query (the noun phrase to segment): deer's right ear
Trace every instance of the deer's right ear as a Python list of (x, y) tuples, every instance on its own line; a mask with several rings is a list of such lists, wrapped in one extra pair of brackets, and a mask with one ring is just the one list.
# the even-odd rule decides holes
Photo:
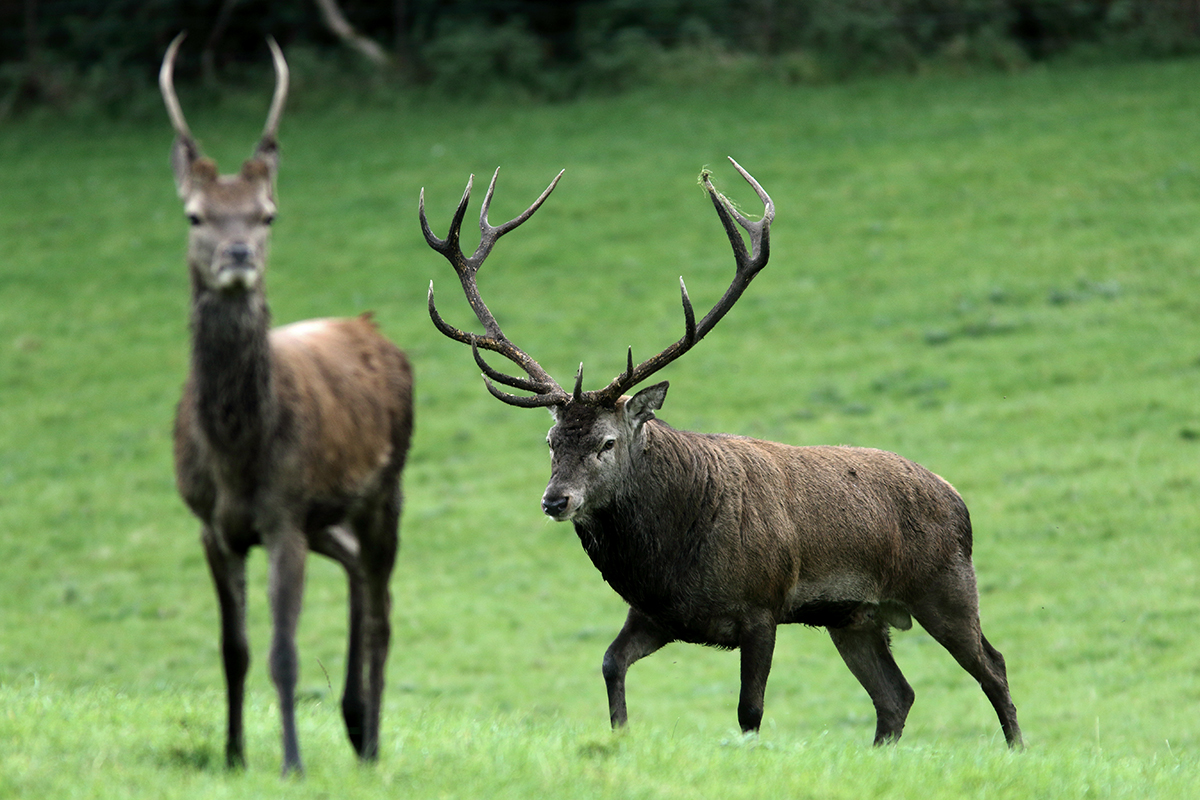
[(186, 199), (193, 192), (196, 187), (194, 168), (201, 159), (199, 149), (195, 141), (190, 137), (181, 135), (176, 137), (170, 152), (170, 163), (175, 179), (178, 194), (181, 199)]

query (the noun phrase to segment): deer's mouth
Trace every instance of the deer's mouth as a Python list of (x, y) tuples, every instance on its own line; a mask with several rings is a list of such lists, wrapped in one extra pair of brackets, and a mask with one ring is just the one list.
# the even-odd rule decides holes
[(215, 272), (215, 287), (222, 291), (251, 291), (257, 286), (259, 279), (259, 271), (257, 267), (251, 264), (242, 262), (233, 262), (219, 265)]

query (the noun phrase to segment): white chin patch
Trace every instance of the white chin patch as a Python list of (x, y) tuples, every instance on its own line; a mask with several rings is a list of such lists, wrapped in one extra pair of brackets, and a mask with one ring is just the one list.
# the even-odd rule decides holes
[(217, 270), (214, 283), (217, 289), (223, 291), (242, 289), (243, 290), (252, 290), (257, 286), (259, 275), (255, 268), (247, 266), (225, 266)]

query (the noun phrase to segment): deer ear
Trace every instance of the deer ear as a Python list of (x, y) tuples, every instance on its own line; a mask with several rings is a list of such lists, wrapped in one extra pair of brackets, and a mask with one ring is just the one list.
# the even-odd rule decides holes
[(654, 418), (654, 411), (662, 407), (669, 384), (665, 381), (646, 388), (640, 391), (625, 402), (624, 409), (626, 418), (635, 429), (640, 428), (648, 420)]
[(256, 183), (267, 183), (269, 187), (273, 184), (271, 168), (269, 164), (258, 158), (252, 158), (245, 161), (242, 166), (240, 172), (241, 177), (249, 182)]

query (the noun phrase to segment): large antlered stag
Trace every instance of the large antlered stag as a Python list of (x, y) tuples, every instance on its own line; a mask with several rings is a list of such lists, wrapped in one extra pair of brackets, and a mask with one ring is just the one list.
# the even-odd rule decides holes
[(412, 374), (404, 353), (380, 334), (369, 317), (310, 320), (271, 330), (263, 283), (270, 226), (275, 216), (274, 184), (278, 161), (276, 133), (287, 91), (287, 65), (276, 43), (269, 39), (277, 74), (276, 90), (264, 131), (252, 156), (235, 175), (219, 176), (214, 161), (203, 157), (186, 124), (173, 87), (172, 71), (182, 34), (170, 44), (160, 71), (160, 87), (176, 133), (170, 161), (190, 225), (188, 260), (192, 289), (190, 370), (177, 413), (174, 440), (177, 488), (202, 524), (202, 541), (218, 596), (228, 704), (227, 761), (230, 766), (244, 764), (243, 691), (250, 658), (246, 627), (245, 560), (250, 547), (261, 544), (268, 554), (269, 599), (274, 628), (269, 660), (282, 718), (283, 773), (302, 770), (294, 718), (294, 694), (298, 672), (295, 636), (301, 607), (306, 553), (312, 549), (344, 566), (349, 580), (349, 641), (342, 709), (350, 740), (364, 761), (377, 757), (385, 666), (390, 636), (388, 583), (398, 548), (398, 526), (402, 503), (400, 480), (412, 432)]
[[(825, 627), (850, 670), (870, 695), (877, 713), (876, 745), (899, 738), (915, 695), (891, 656), (889, 626), (908, 630), (913, 616), (980, 684), (996, 711), (1009, 746), (1019, 746), (1021, 736), (1001, 654), (986, 641), (980, 629), (969, 512), (949, 482), (896, 454), (855, 447), (796, 447), (743, 437), (677, 431), (655, 417), (669, 386), (664, 381), (626, 397), (625, 392), (685, 353), (717, 324), (767, 262), (774, 203), (754, 178), (733, 162), (766, 206), (762, 220), (751, 222), (714, 188), (706, 171), (701, 177), (733, 247), (737, 273), (723, 297), (698, 323), (681, 280), (685, 333), (681, 339), (635, 367), (630, 350), (626, 369), (602, 390), (582, 391), (582, 364), (569, 394), (528, 355), (507, 339), (476, 289), (475, 274), (499, 237), (528, 220), (555, 187), (558, 177), (524, 213), (504, 225), (491, 226), (486, 219), (495, 184), (494, 176), (481, 210), (482, 241), (472, 257), (463, 256), (458, 240), (472, 185), (469, 181), (445, 241), (431, 234), (421, 201), (420, 218), (428, 244), (451, 262), (485, 333), (475, 334), (451, 326), (437, 314), (430, 286), (429, 310), (434, 323), (444, 335), (470, 346), (492, 395), (518, 407), (547, 407), (555, 419), (548, 435), (553, 470), (541, 506), (553, 520), (571, 520), (587, 554), (606, 580), (631, 606), (625, 624), (606, 652), (603, 666), (613, 727), (626, 724), (625, 677), (630, 664), (675, 640), (741, 650), (741, 689), (737, 715), (744, 731), (758, 730), (778, 624), (795, 623)], [(527, 377), (502, 374), (483, 361), (480, 350), (495, 351), (520, 367)], [(532, 394), (515, 395), (496, 388), (493, 382)], [(737, 225), (749, 233), (749, 253)]]

